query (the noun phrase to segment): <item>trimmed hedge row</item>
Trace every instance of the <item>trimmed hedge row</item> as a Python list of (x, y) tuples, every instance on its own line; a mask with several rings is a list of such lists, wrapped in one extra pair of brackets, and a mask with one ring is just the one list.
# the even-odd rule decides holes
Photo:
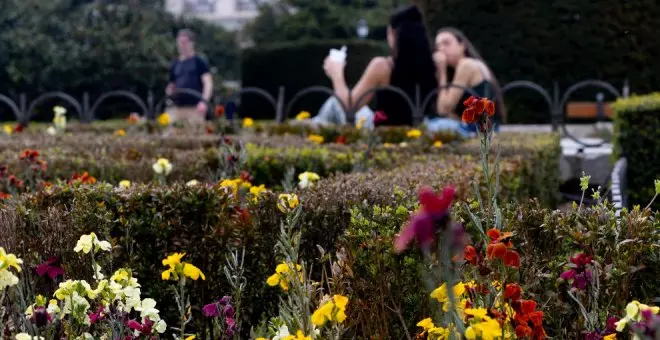
[[(660, 148), (660, 92), (647, 95), (635, 96), (617, 100), (612, 107), (615, 113), (614, 118), (614, 158), (626, 157), (628, 163), (626, 177), (628, 198), (630, 206), (637, 204), (645, 206), (649, 203), (655, 194), (654, 180), (660, 179), (660, 156), (657, 152)], [(660, 209), (660, 201), (655, 201), (653, 209)]]
[[(174, 305), (165, 288), (167, 284), (157, 279), (161, 270), (160, 260), (165, 254), (177, 251), (188, 252), (190, 262), (197, 264), (211, 279), (197, 285), (191, 301), (196, 307), (228, 291), (221, 272), (224, 254), (233, 247), (246, 245), (247, 275), (249, 286), (245, 296), (247, 324), (254, 325), (263, 313), (271, 312), (277, 301), (277, 290), (268, 288), (262, 283), (276, 265), (272, 247), (283, 216), (277, 209), (274, 196), (268, 196), (258, 203), (248, 202), (249, 220), (240, 212), (238, 204), (228, 197), (224, 190), (201, 186), (188, 187), (178, 184), (169, 187), (135, 186), (126, 191), (104, 184), (92, 186), (55, 186), (45, 191), (23, 195), (8, 201), (0, 213), (0, 243), (9, 251), (21, 254), (29, 268), (54, 255), (61, 255), (66, 271), (85, 267), (72, 250), (79, 235), (93, 231), (105, 238), (113, 240), (112, 267), (128, 265), (134, 268), (146, 294), (157, 298), (164, 314), (172, 316)], [(301, 224), (303, 232), (302, 250), (307, 258), (317, 258), (317, 244), (329, 251), (336, 249), (337, 241), (351, 223), (351, 209), (358, 204), (386, 204), (394, 200), (416, 201), (415, 194), (420, 185), (440, 187), (450, 184), (457, 185), (459, 199), (466, 199), (471, 191), (469, 181), (480, 170), (471, 157), (448, 155), (441, 161), (421, 161), (394, 170), (338, 175), (322, 180), (313, 189), (299, 192), (305, 208)], [(503, 183), (515, 183), (521, 171), (518, 161), (503, 159)], [(194, 320), (200, 320), (198, 309)]]

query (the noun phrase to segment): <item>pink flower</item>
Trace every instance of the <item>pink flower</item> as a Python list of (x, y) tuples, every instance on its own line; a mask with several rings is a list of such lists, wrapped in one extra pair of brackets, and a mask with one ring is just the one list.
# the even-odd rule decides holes
[(386, 122), (388, 118), (386, 114), (382, 111), (378, 110), (380, 111), (376, 111), (374, 117), (373, 121), (375, 125), (377, 125), (381, 123)]
[(202, 309), (203, 314), (208, 317), (216, 317), (220, 315), (218, 307), (216, 303), (212, 303), (204, 306)]
[(434, 240), (437, 229), (441, 226), (445, 226), (448, 221), (448, 212), (455, 195), (455, 188), (450, 186), (446, 188), (438, 195), (430, 188), (426, 187), (421, 189), (419, 195), (419, 199), (422, 207), (421, 211), (414, 215), (403, 230), (398, 236), (395, 241), (394, 247), (396, 252), (399, 253), (406, 249), (412, 240), (416, 239), (421, 248), (427, 248)]

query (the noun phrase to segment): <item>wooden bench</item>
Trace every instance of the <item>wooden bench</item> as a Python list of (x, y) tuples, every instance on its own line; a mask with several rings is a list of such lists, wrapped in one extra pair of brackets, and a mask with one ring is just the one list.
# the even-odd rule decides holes
[[(589, 119), (595, 119), (598, 114), (598, 102), (568, 102), (566, 109), (566, 118)], [(604, 117), (612, 119), (613, 112), (610, 103), (604, 102), (603, 105)]]

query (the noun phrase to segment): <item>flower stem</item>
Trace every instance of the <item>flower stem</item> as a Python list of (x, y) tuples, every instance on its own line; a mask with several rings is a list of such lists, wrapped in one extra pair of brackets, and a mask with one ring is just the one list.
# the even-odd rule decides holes
[(185, 277), (182, 273), (179, 282), (179, 287), (180, 309), (180, 320), (181, 324), (180, 331), (180, 340), (185, 339), (185, 324), (186, 315), (185, 317), (186, 312), (185, 291)]
[(649, 209), (657, 197), (658, 195), (657, 192), (649, 203), (645, 208), (645, 209)]

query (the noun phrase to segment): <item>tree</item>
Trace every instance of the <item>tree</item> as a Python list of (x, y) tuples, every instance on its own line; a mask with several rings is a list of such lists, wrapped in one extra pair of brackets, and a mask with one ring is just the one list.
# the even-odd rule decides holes
[(256, 44), (291, 41), (302, 39), (347, 39), (356, 37), (356, 26), (359, 19), (366, 19), (370, 28), (370, 39), (383, 40), (388, 19), (391, 12), (403, 1), (389, 0), (382, 1), (370, 0), (330, 0), (326, 1), (310, 0), (282, 0), (275, 3), (261, 6), (259, 16), (246, 28), (249, 35)]

